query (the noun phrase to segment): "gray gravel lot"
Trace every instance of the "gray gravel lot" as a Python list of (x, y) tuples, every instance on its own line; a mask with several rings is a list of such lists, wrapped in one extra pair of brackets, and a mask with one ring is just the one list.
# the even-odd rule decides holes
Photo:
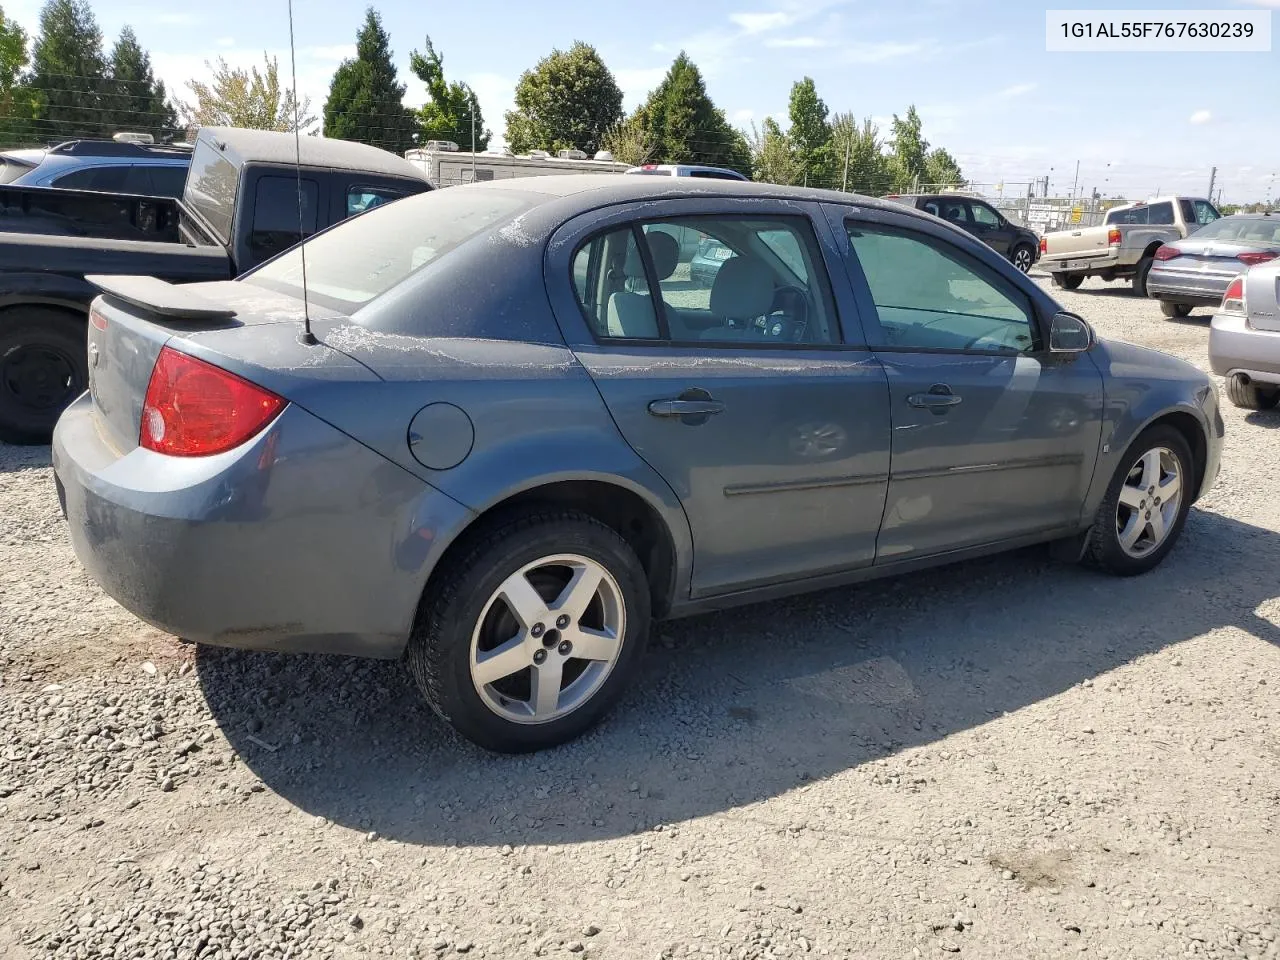
[[(1280, 417), (1228, 408), (1223, 476), (1192, 513), (1179, 548), (1155, 574), (1123, 582), (1052, 562), (1039, 550), (659, 627), (641, 686), (601, 729), (575, 745), (525, 759), (488, 756), (452, 737), (419, 702), (402, 665), (198, 649), (140, 624), (97, 590), (75, 563), (56, 504), (47, 449), (0, 448), (0, 958), (515, 957), (946, 957), (1280, 957), (1280, 502)], [(1207, 312), (1174, 322), (1121, 286), (1093, 280), (1059, 299), (1110, 336), (1158, 347), (1206, 367)]]

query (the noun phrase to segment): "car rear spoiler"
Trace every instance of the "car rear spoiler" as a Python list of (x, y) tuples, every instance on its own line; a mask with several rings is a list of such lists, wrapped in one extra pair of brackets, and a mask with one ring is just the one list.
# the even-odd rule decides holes
[(204, 320), (227, 320), (236, 317), (236, 310), (209, 300), (181, 285), (171, 284), (154, 276), (85, 275), (86, 281), (102, 290), (105, 294), (151, 313), (173, 319)]

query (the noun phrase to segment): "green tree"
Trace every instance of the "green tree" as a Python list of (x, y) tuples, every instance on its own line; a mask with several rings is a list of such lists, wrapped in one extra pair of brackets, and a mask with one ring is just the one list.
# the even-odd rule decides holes
[(35, 102), (35, 130), (41, 137), (63, 139), (110, 136), (111, 114), (105, 94), (109, 94), (106, 62), (102, 50), (102, 33), (86, 0), (49, 0), (41, 11), (40, 32), (32, 50), (30, 86)]
[(419, 141), (438, 140), (452, 141), (467, 149), (471, 148), (474, 134), (474, 148), (479, 152), (487, 149), (491, 134), (484, 126), (482, 112), (472, 89), (463, 82), (447, 82), (444, 75), (442, 57), (434, 48), (429, 36), (425, 38), (424, 52), (411, 51), (411, 71), (426, 85), (429, 99), (418, 111)]
[(828, 119), (829, 109), (818, 95), (812, 78), (806, 77), (793, 84), (790, 96), (789, 109), (790, 128), (788, 135), (801, 171), (801, 183), (825, 186), (831, 185), (831, 159), (830, 148), (832, 132)]
[(942, 186), (963, 186), (966, 182), (963, 177), (961, 169), (956, 161), (946, 149), (938, 147), (929, 152), (925, 159), (925, 181), (929, 184), (931, 189)]
[(756, 181), (785, 185), (793, 185), (803, 180), (803, 171), (790, 141), (773, 118), (767, 116), (758, 131), (753, 124), (750, 140), (753, 176)]
[(660, 162), (705, 164), (732, 168), (749, 176), (751, 171), (751, 152), (745, 137), (728, 123), (723, 113), (708, 97), (701, 73), (685, 53), (681, 51), (662, 81), (631, 119), (643, 132), (646, 142), (652, 144), (654, 159)]
[[(231, 68), (221, 56), (216, 66), (206, 61), (206, 66), (214, 75), (211, 83), (194, 80), (188, 81), (188, 87), (195, 98), (195, 104), (180, 103), (180, 110), (190, 126), (228, 126), (287, 132), (295, 130), (295, 96), (292, 90), (282, 87), (279, 80), (278, 61), (264, 53), (264, 69), (261, 73), (256, 66), (249, 69)], [(310, 134), (317, 120), (310, 112), (310, 99), (306, 97), (296, 104), (297, 130)]]
[(602, 136), (602, 148), (611, 152), (616, 161), (636, 166), (651, 162), (655, 155), (655, 148), (646, 130), (632, 117), (613, 124)]
[(413, 111), (402, 105), (406, 87), (400, 83), (389, 45), (389, 37), (382, 25), (380, 15), (370, 6), (357, 36), (357, 56), (340, 64), (332, 79), (329, 94), (323, 110), (323, 134), (328, 137), (367, 143), (399, 154), (412, 147), (417, 126)]
[(141, 47), (131, 27), (125, 25), (112, 51), (110, 63), (110, 105), (115, 127), (124, 130), (150, 133), (158, 139), (175, 135), (179, 129), (177, 113), (168, 100), (164, 84), (154, 76), (149, 54)]
[(867, 117), (860, 125), (852, 113), (843, 113), (833, 116), (831, 123), (832, 131), (831, 148), (833, 163), (837, 165), (833, 173), (838, 176), (837, 186), (845, 190), (870, 195), (882, 195), (893, 190), (893, 176), (890, 170), (890, 163), (883, 151), (884, 144), (874, 123)]
[(506, 113), (506, 140), (513, 151), (520, 153), (533, 149), (554, 150), (572, 148), (592, 154), (601, 148), (605, 132), (622, 119), (622, 91), (594, 47), (576, 40), (568, 51), (554, 50), (521, 76), (515, 91), (515, 110)]
[(23, 81), (23, 72), (29, 62), (26, 32), (17, 24), (7, 19), (0, 8), (0, 145), (10, 145), (22, 142), (30, 131), (30, 122), (33, 116), (33, 103), (31, 92)]
[(894, 114), (891, 126), (891, 166), (895, 182), (894, 188), (901, 191), (914, 189), (915, 183), (927, 181), (926, 159), (930, 145), (923, 137), (921, 120), (915, 106), (910, 105), (903, 119)]

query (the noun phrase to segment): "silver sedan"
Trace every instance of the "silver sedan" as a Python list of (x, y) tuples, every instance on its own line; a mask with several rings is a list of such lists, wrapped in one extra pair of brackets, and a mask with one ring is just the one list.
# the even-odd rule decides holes
[(1219, 310), (1212, 319), (1209, 341), (1209, 358), (1213, 372), (1226, 378), (1227, 393), (1234, 406), (1254, 410), (1273, 409), (1280, 400), (1280, 258), (1253, 268), (1231, 282)]
[(1239, 214), (1221, 218), (1202, 227), (1185, 239), (1166, 244), (1157, 250), (1147, 281), (1148, 296), (1161, 301), (1162, 312), (1168, 317), (1183, 317), (1189, 315), (1195, 306), (1219, 306), (1230, 282), (1250, 267), (1280, 257), (1280, 215), (1265, 214)]

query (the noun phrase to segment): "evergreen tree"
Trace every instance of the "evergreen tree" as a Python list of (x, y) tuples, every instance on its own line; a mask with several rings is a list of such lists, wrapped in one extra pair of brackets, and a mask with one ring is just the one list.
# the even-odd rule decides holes
[(601, 148), (605, 133), (622, 118), (622, 91), (594, 48), (576, 41), (568, 51), (554, 50), (521, 76), (515, 92), (515, 110), (506, 113), (506, 139), (513, 152), (523, 153), (533, 149), (557, 150), (575, 147), (591, 155)]
[(35, 101), (35, 131), (43, 139), (64, 140), (82, 137), (109, 137), (112, 132), (108, 93), (107, 69), (103, 55), (101, 31), (86, 0), (49, 0), (41, 11), (40, 34), (34, 43), (30, 84)]
[(708, 97), (701, 73), (685, 53), (681, 52), (662, 81), (631, 119), (644, 133), (646, 141), (652, 145), (656, 162), (704, 164), (725, 167), (750, 175), (751, 153), (745, 137), (728, 123), (723, 113)]
[(180, 128), (177, 113), (168, 100), (164, 84), (154, 76), (149, 55), (139, 44), (131, 27), (125, 25), (112, 51), (110, 69), (111, 108), (117, 130), (151, 133), (158, 140), (175, 135)]
[(413, 146), (417, 125), (413, 112), (402, 104), (406, 86), (399, 83), (388, 36), (382, 25), (380, 15), (369, 6), (363, 24), (357, 34), (357, 56), (339, 66), (332, 79), (329, 95), (323, 110), (323, 134), (329, 137), (366, 143), (400, 154)]
[(467, 84), (459, 82), (449, 83), (444, 77), (442, 57), (434, 48), (429, 36), (425, 40), (423, 53), (411, 51), (411, 70), (427, 87), (429, 100), (418, 112), (419, 136), (420, 142), (435, 140), (453, 141), (465, 150), (472, 148), (474, 130), (474, 149), (480, 152), (487, 149), (491, 134), (484, 126), (482, 113), (474, 93)]

